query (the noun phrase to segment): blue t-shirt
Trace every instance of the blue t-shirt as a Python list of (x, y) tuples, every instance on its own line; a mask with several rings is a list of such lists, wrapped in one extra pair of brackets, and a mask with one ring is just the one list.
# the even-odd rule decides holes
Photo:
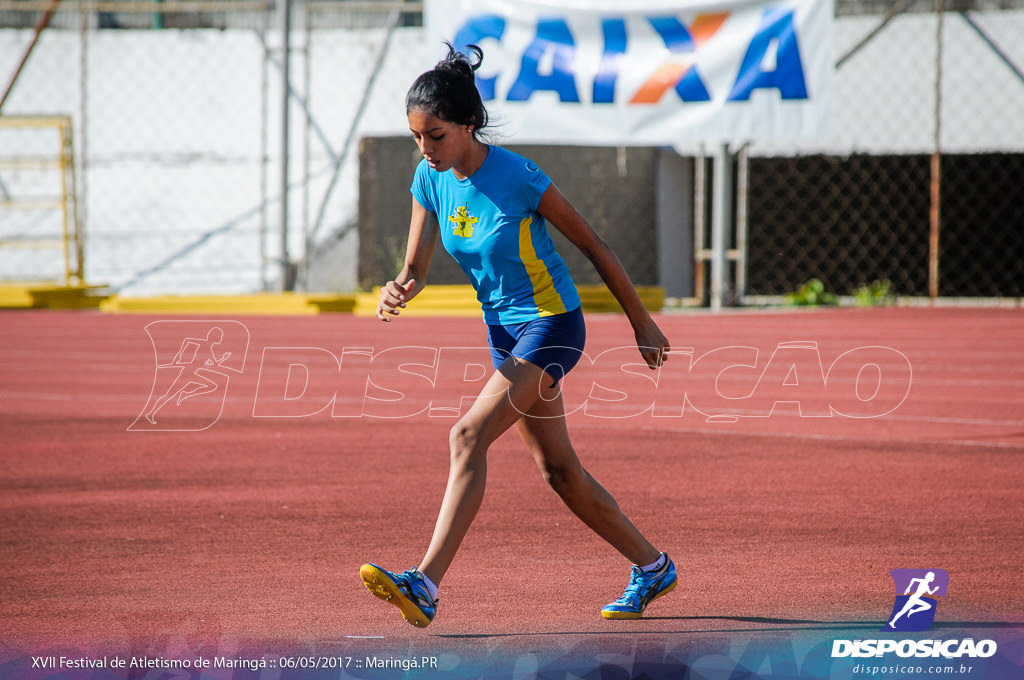
[(545, 221), (537, 211), (540, 199), (552, 182), (537, 165), (521, 156), (498, 146), (489, 146), (489, 153), (480, 168), (466, 180), (459, 180), (451, 170), (439, 174), (424, 161), (418, 165), (411, 188), (412, 195), (423, 207), (437, 215), (443, 244), (468, 276), (477, 293), (486, 323), (509, 325), (577, 309), (580, 305), (580, 298), (564, 261), (556, 251)]

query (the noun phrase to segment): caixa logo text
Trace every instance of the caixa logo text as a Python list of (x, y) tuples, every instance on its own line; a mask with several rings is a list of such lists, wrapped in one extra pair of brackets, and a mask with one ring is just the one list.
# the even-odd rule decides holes
[[(639, 25), (628, 16), (601, 15), (598, 40), (591, 36), (593, 17), (545, 16), (536, 18), (535, 33), (516, 58), (508, 61), (519, 68), (504, 98), (510, 102), (525, 102), (539, 92), (555, 92), (560, 102), (578, 104), (586, 100), (587, 93), (594, 105), (608, 105), (624, 98), (631, 105), (654, 105), (672, 89), (683, 102), (709, 102), (713, 94), (702, 72), (714, 69), (698, 68), (699, 52), (720, 32), (733, 43), (746, 41), (746, 50), (726, 100), (732, 102), (749, 100), (756, 89), (775, 89), (782, 100), (806, 100), (809, 94), (799, 44), (799, 31), (795, 8), (766, 8), (754, 32), (721, 31), (731, 12), (710, 12), (698, 14), (689, 25), (674, 15), (643, 16), (645, 25)], [(455, 44), (463, 52), (471, 44), (486, 44), (489, 40), (505, 43), (508, 18), (498, 14), (487, 13), (470, 16), (456, 32)], [(648, 68), (647, 54), (631, 54), (631, 42), (644, 43), (650, 31), (660, 38), (661, 63), (631, 94), (619, 95), (616, 88), (621, 74)], [(483, 100), (500, 99), (496, 87), (500, 75), (478, 77), (476, 81)], [(590, 59), (590, 41), (602, 49), (597, 60)]]

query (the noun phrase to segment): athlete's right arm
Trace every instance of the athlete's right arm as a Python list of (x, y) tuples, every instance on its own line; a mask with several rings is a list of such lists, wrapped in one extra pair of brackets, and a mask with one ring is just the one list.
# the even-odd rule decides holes
[(439, 229), (436, 217), (413, 197), (407, 250), (404, 267), (395, 279), (386, 283), (381, 289), (376, 314), (378, 319), (387, 322), (391, 321), (391, 317), (399, 315), (402, 308), (425, 287), (431, 259), (439, 234)]

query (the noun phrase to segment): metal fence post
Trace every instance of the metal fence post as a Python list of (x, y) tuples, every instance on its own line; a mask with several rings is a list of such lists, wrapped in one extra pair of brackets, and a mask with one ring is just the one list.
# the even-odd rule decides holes
[(280, 279), (278, 285), (278, 291), (291, 291), (294, 286), (289, 251), (288, 221), (289, 217), (289, 178), (290, 74), (290, 66), (291, 0), (279, 0), (279, 22), (281, 29), (281, 48), (282, 52), (281, 61), (282, 80), (281, 93), (281, 132), (280, 203)]
[(939, 259), (941, 212), (941, 140), (942, 104), (943, 12), (943, 0), (935, 0), (935, 7), (937, 23), (936, 42), (934, 133), (934, 146), (930, 161), (930, 192), (928, 282), (930, 300), (935, 300), (939, 294)]
[(726, 237), (730, 230), (732, 211), (732, 160), (728, 143), (722, 143), (717, 150), (714, 162), (712, 229), (711, 238), (711, 309), (718, 312), (725, 304), (727, 292), (726, 288), (727, 248)]

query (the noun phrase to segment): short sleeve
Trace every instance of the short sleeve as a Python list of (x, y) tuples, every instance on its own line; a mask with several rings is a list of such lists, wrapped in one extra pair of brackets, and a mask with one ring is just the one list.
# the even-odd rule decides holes
[(536, 211), (543, 195), (552, 182), (543, 170), (531, 160), (523, 158), (520, 175), (520, 185), (522, 193), (522, 197), (531, 210)]

